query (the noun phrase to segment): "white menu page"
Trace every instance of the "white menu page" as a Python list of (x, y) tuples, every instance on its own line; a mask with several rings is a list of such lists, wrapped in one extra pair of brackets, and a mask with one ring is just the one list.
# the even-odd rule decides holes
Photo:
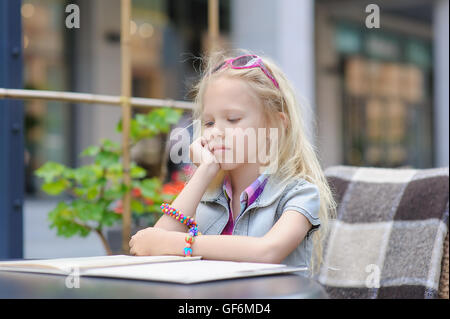
[(188, 284), (194, 283), (234, 278), (258, 276), (273, 274), (287, 273), (307, 270), (307, 267), (291, 267), (281, 264), (251, 263), (240, 262), (205, 260), (193, 260), (182, 262), (133, 265), (105, 268), (90, 269), (83, 272), (83, 276), (110, 277), (171, 282)]

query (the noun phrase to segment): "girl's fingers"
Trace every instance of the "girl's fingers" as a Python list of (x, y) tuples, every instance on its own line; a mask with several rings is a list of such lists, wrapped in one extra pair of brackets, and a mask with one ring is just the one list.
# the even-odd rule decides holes
[(211, 151), (211, 149), (208, 141), (206, 137), (202, 137), (201, 139), (201, 143), (202, 147), (206, 148), (207, 150)]
[(203, 140), (202, 146), (209, 151), (211, 151), (210, 146), (206, 138), (204, 137), (202, 138)]

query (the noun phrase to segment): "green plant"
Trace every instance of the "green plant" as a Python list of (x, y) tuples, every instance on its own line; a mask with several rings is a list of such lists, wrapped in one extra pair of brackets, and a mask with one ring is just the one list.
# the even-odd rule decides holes
[[(35, 171), (36, 175), (43, 179), (42, 190), (53, 197), (66, 193), (70, 195), (70, 200), (61, 200), (53, 210), (49, 212), (48, 219), (50, 223), (50, 228), (56, 228), (58, 236), (71, 237), (75, 235), (86, 237), (92, 230), (99, 235), (107, 254), (111, 255), (111, 250), (103, 232), (105, 226), (111, 226), (121, 220), (121, 199), (127, 191), (132, 193), (131, 208), (133, 217), (160, 214), (160, 204), (165, 201), (171, 201), (175, 195), (164, 193), (162, 183), (157, 177), (147, 178), (145, 169), (132, 162), (130, 167), (131, 187), (126, 187), (123, 180), (124, 172), (121, 160), (123, 151), (121, 145), (108, 139), (102, 139), (100, 145), (94, 145), (85, 149), (80, 155), (94, 158), (93, 163), (76, 168), (71, 168), (55, 162), (48, 162)], [(130, 124), (130, 148), (142, 139), (151, 138), (161, 133), (168, 133), (171, 125), (177, 123), (181, 116), (181, 111), (169, 108), (160, 108), (153, 110), (146, 114), (139, 114), (132, 118)], [(121, 120), (116, 126), (117, 132), (122, 132)]]

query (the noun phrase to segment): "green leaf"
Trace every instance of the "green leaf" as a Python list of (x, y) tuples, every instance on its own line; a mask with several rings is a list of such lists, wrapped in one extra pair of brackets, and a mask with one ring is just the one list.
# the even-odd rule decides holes
[(63, 172), (62, 175), (63, 178), (68, 179), (73, 179), (75, 178), (75, 174), (74, 169), (66, 167)]
[(59, 179), (61, 180), (59, 180), (52, 182), (44, 183), (42, 186), (42, 190), (47, 193), (51, 195), (57, 195), (59, 194), (67, 188), (70, 184), (67, 180)]
[(100, 192), (99, 187), (95, 185), (87, 189), (86, 196), (86, 197), (88, 200), (92, 200), (96, 198)]
[(74, 188), (74, 190), (73, 190), (76, 195), (80, 197), (84, 196), (86, 193), (86, 189), (84, 188)]
[(104, 169), (101, 165), (93, 164), (89, 166), (94, 175), (96, 179), (98, 179), (103, 178), (104, 170)]
[(105, 186), (108, 184), (108, 178), (107, 180), (106, 176), (100, 176), (102, 177), (98, 178), (96, 185), (100, 187)]
[(103, 149), (108, 150), (106, 151), (114, 152), (116, 153), (121, 151), (121, 147), (120, 144), (109, 139), (102, 139), (101, 142)]
[(111, 226), (116, 222), (122, 219), (122, 215), (111, 211), (106, 211), (103, 216), (102, 220), (102, 224), (106, 225), (107, 226)]
[(83, 237), (87, 236), (90, 232), (89, 228), (79, 224), (75, 220), (76, 215), (75, 215), (73, 207), (68, 205), (64, 202), (60, 202), (53, 210), (49, 212), (48, 219), (51, 223), (49, 228), (57, 228), (57, 236), (71, 237), (77, 234)]
[(122, 131), (122, 119), (120, 119), (116, 126), (116, 131), (119, 133), (123, 132)]
[(55, 221), (62, 210), (67, 209), (68, 205), (64, 202), (59, 202), (55, 208), (51, 211), (49, 212), (48, 216), (48, 220), (53, 222)]
[(93, 203), (81, 200), (76, 200), (73, 202), (73, 206), (77, 216), (83, 221), (93, 220), (96, 221), (100, 221), (102, 218), (103, 211), (105, 210), (105, 206), (103, 202), (99, 202)]
[(45, 180), (45, 182), (50, 182), (56, 178), (61, 176), (64, 172), (66, 168), (64, 165), (54, 162), (48, 161), (50, 162), (47, 162), (37, 170), (35, 171), (35, 175)]
[(81, 156), (95, 156), (100, 152), (100, 148), (101, 147), (93, 145), (95, 146), (90, 146), (84, 150), (83, 151), (80, 155)]
[(135, 118), (136, 118), (136, 122), (141, 126), (146, 126), (148, 124), (146, 115), (144, 114), (137, 114)]
[(146, 176), (146, 170), (143, 168), (139, 166), (134, 163), (131, 164), (130, 172), (131, 178), (142, 178)]
[(165, 118), (167, 122), (171, 124), (176, 124), (180, 119), (183, 111), (175, 109), (171, 108), (166, 108), (165, 111)]
[(139, 214), (144, 212), (145, 210), (144, 205), (140, 201), (132, 199), (131, 202), (131, 210)]
[(101, 166), (97, 165), (87, 165), (76, 169), (74, 169), (74, 178), (76, 182), (80, 184), (84, 187), (88, 187), (98, 183), (98, 178), (102, 178), (103, 170)]
[(113, 164), (108, 167), (108, 173), (116, 174), (120, 174), (123, 173), (123, 167), (121, 162), (118, 162)]
[(155, 126), (157, 130), (158, 130), (165, 133), (169, 130), (170, 126), (168, 122), (167, 121), (166, 122), (164, 109), (156, 109), (149, 113), (148, 112), (147, 118), (148, 116), (148, 122)]
[(104, 194), (104, 198), (110, 200), (114, 200), (122, 198), (126, 191), (126, 188), (124, 184), (114, 184), (114, 185), (107, 189)]
[(158, 129), (158, 124), (165, 119), (163, 118), (165, 117), (161, 116), (160, 109), (155, 109), (147, 114), (147, 122), (155, 126), (155, 129)]
[(142, 129), (139, 136), (140, 139), (149, 138), (150, 138), (154, 137), (157, 133), (156, 134), (153, 130), (149, 129)]
[(107, 169), (106, 174), (106, 178), (112, 182), (114, 183), (117, 182), (122, 179), (123, 175), (123, 167), (121, 162), (110, 165)]
[(108, 167), (113, 164), (117, 163), (119, 160), (119, 155), (113, 152), (105, 151), (101, 151), (97, 156), (95, 162), (97, 164), (98, 164), (103, 167)]
[(130, 124), (130, 137), (134, 140), (139, 140), (140, 138), (141, 129), (139, 124), (135, 119), (131, 119)]
[(140, 186), (142, 193), (143, 197), (154, 199), (157, 196), (161, 186), (161, 183), (158, 178), (154, 177), (156, 178), (146, 179), (142, 181)]

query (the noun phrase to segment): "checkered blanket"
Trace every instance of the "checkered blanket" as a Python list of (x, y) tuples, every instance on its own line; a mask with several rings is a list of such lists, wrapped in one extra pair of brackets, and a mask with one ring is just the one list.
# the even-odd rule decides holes
[[(437, 298), (438, 294), (445, 237), (448, 242), (449, 168), (427, 169), (391, 169), (344, 166), (333, 166), (324, 171), (338, 203), (337, 219), (332, 221), (330, 231), (325, 243), (324, 260), (320, 273), (316, 278), (326, 289), (331, 298)], [(447, 270), (448, 274), (448, 243), (447, 245)]]

